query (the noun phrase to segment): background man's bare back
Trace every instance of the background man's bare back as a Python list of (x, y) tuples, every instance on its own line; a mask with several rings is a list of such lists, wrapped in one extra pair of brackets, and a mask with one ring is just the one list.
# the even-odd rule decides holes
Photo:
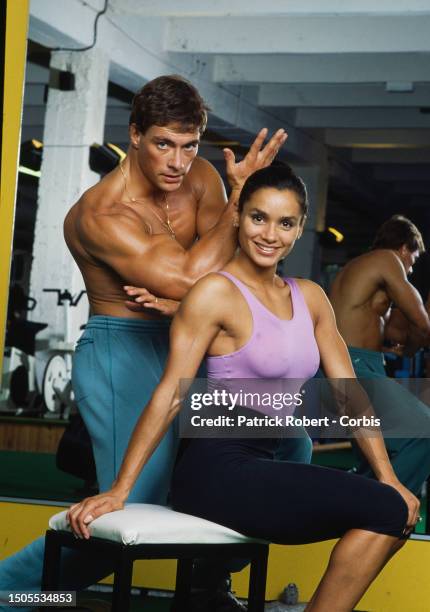
[(339, 330), (347, 345), (379, 351), (383, 344), (385, 322), (391, 308), (391, 300), (387, 293), (383, 274), (384, 252), (377, 250), (362, 255), (354, 259), (345, 266), (335, 278), (330, 291), (330, 299), (334, 309)]

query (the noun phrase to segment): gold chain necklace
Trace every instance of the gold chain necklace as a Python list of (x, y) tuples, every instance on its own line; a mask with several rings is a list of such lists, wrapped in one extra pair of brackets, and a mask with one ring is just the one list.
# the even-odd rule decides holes
[[(151, 208), (150, 209), (160, 222), (162, 226), (166, 228), (172, 238), (176, 240), (176, 236), (173, 228), (170, 221), (169, 214), (169, 207), (166, 194), (167, 193), (163, 192), (163, 196), (165, 207), (166, 220), (163, 220), (157, 212)], [(119, 165), (120, 170), (123, 177), (124, 183), (124, 190), (128, 199), (133, 203), (139, 202), (139, 199), (132, 197), (129, 192), (128, 189), (127, 181), (123, 166), (123, 161), (121, 161)]]

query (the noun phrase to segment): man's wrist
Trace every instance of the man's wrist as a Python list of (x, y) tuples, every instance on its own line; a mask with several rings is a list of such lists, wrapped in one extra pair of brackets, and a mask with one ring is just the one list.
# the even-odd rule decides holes
[(237, 206), (239, 201), (240, 194), (242, 190), (242, 188), (235, 188), (231, 190), (228, 201), (228, 205), (227, 208), (232, 209), (235, 211), (237, 210)]
[(238, 199), (242, 190), (243, 186), (243, 184), (239, 185), (241, 186), (235, 186), (231, 188), (230, 195), (229, 199), (233, 197)]

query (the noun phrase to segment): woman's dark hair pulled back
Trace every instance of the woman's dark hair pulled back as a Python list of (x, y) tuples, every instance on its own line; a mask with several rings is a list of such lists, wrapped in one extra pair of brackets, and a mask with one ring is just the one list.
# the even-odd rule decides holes
[(273, 188), (279, 190), (291, 190), (296, 196), (301, 209), (302, 217), (305, 218), (308, 213), (308, 200), (306, 187), (302, 179), (294, 173), (294, 171), (287, 165), (280, 162), (259, 170), (249, 176), (244, 185), (240, 194), (238, 206), (240, 214), (242, 212), (245, 204), (252, 196), (257, 191), (264, 188)]

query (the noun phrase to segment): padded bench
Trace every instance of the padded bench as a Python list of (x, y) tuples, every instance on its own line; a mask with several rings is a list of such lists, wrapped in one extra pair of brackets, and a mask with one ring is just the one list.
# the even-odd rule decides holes
[(177, 612), (186, 612), (191, 583), (193, 560), (199, 558), (248, 558), (251, 562), (248, 607), (249, 612), (263, 612), (265, 595), (268, 551), (269, 544), (264, 541), (249, 538), (231, 529), (197, 517), (177, 512), (167, 507), (149, 504), (127, 504), (124, 509), (103, 515), (91, 522), (91, 539), (85, 540), (76, 538), (72, 533), (66, 519), (67, 510), (54, 515), (49, 522), (50, 529), (46, 532), (46, 541), (42, 589), (52, 591), (59, 590), (61, 547), (67, 547), (85, 552), (90, 550), (104, 556), (111, 555), (114, 575), (112, 603), (112, 612), (128, 612), (132, 577), (133, 561), (140, 559), (178, 559), (173, 610)]

